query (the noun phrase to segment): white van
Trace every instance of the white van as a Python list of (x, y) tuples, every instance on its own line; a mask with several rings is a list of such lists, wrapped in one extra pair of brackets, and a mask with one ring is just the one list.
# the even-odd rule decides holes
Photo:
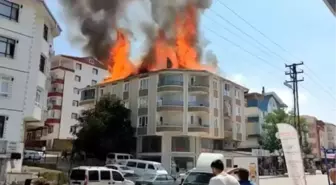
[(70, 178), (70, 184), (68, 185), (106, 185), (110, 184), (119, 185), (134, 185), (134, 182), (125, 179), (121, 173), (119, 171), (107, 168), (108, 167), (98, 167), (80, 166), (82, 167), (77, 167), (72, 169), (71, 171)]
[(164, 168), (161, 163), (156, 162), (152, 161), (140, 160), (134, 159), (130, 159), (129, 161), (128, 159), (125, 165), (131, 169), (134, 170), (134, 173), (141, 176), (146, 175), (154, 175), (161, 174), (166, 175), (169, 173)]
[(106, 165), (111, 164), (119, 164), (123, 165), (128, 159), (133, 159), (133, 156), (131, 154), (121, 153), (108, 153), (106, 157)]

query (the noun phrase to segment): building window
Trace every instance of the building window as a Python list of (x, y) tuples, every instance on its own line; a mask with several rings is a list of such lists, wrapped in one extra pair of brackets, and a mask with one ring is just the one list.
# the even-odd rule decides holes
[(213, 99), (214, 108), (218, 109), (218, 99), (216, 98)]
[(218, 85), (217, 87), (217, 81), (215, 79), (213, 82), (213, 89), (216, 90), (217, 90)]
[(190, 152), (190, 138), (188, 137), (172, 137), (171, 144), (171, 151), (176, 152)]
[(148, 117), (146, 116), (140, 116), (138, 119), (138, 128), (140, 128), (147, 127), (148, 121)]
[(10, 58), (14, 58), (15, 49), (16, 45), (16, 41), (13, 39), (8, 38), (0, 36), (0, 56), (2, 56)]
[(71, 116), (72, 119), (78, 119), (78, 114), (76, 113), (72, 113)]
[(142, 138), (142, 150), (140, 150), (144, 153), (157, 153), (161, 152), (162, 149), (161, 144), (162, 146), (161, 136), (145, 136), (143, 137)]
[(14, 78), (7, 76), (1, 76), (0, 74), (0, 97), (3, 97), (8, 98), (10, 96), (11, 92), (12, 80)]
[(92, 72), (93, 74), (98, 75), (98, 69), (94, 68), (93, 67)]
[(77, 75), (75, 75), (75, 81), (80, 82), (81, 81), (81, 77)]
[(35, 105), (40, 106), (41, 101), (42, 91), (41, 89), (37, 89), (36, 91), (35, 104)]
[(41, 54), (40, 59), (39, 69), (43, 74), (45, 71), (45, 64), (46, 58), (42, 55)]
[(8, 118), (6, 116), (2, 115), (0, 115), (0, 138), (3, 138), (4, 134), (5, 125), (6, 121)]
[(48, 29), (47, 25), (44, 24), (43, 37), (45, 40), (46, 41), (48, 42)]
[(147, 89), (148, 89), (148, 79), (141, 79), (140, 82), (140, 90)]
[(223, 91), (225, 96), (230, 96), (230, 85), (228, 84), (224, 84), (224, 90)]
[(4, 17), (10, 20), (18, 21), (19, 15), (19, 11), (20, 5), (9, 1), (7, 0), (0, 0), (0, 16), (3, 17)]
[(125, 83), (124, 86), (124, 92), (128, 92), (129, 90), (129, 83)]
[(240, 123), (236, 123), (237, 133), (241, 133), (241, 124)]
[(75, 94), (79, 94), (79, 92), (80, 92), (78, 88), (73, 88), (73, 93)]
[(240, 116), (241, 112), (240, 111), (240, 107), (238, 105), (236, 108), (236, 116)]
[(218, 128), (218, 122), (216, 118), (214, 121), (214, 126), (213, 124), (214, 128)]
[(76, 63), (76, 70), (81, 70), (82, 69), (82, 65), (78, 63)]
[(97, 83), (97, 81), (96, 80), (92, 80), (91, 85), (96, 85)]
[(235, 95), (236, 99), (240, 99), (240, 93), (239, 89), (236, 89), (235, 91)]
[(76, 107), (78, 107), (79, 102), (77, 100), (73, 100), (72, 105)]
[(138, 101), (139, 107), (137, 108), (147, 108), (148, 106), (148, 97), (146, 96), (142, 97), (139, 97), (139, 103)]

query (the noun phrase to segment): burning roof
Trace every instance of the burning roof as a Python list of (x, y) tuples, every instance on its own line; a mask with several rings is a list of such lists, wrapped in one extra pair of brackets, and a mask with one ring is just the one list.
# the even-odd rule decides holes
[[(201, 11), (209, 7), (212, 1), (208, 0), (125, 0), (89, 0), (85, 1), (81, 0), (63, 0), (63, 4), (68, 11), (68, 17), (77, 20), (80, 25), (81, 34), (86, 37), (87, 41), (84, 49), (92, 55), (106, 64), (110, 73), (110, 77), (105, 81), (112, 81), (126, 78), (126, 77), (140, 73), (160, 70), (168, 68), (175, 69), (207, 70), (213, 71), (213, 66), (202, 64), (201, 61), (202, 48), (199, 42), (199, 15)], [(146, 23), (140, 24), (141, 29), (145, 34), (149, 42), (147, 45), (147, 51), (141, 58), (139, 64), (135, 64), (130, 58), (131, 38), (134, 34), (132, 29), (128, 29), (117, 24), (119, 20), (125, 16), (125, 11), (129, 5), (136, 1), (142, 3), (149, 3), (151, 8), (151, 16), (153, 20), (152, 24)]]

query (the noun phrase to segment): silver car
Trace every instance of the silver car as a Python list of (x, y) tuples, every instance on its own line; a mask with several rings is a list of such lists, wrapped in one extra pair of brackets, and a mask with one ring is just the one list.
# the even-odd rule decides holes
[(173, 185), (175, 182), (176, 181), (172, 176), (163, 174), (158, 174), (160, 175), (150, 176), (146, 176), (136, 181), (135, 185)]

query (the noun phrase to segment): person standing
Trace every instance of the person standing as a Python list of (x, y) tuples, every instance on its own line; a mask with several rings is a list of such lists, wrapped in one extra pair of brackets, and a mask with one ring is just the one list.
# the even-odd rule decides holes
[(333, 168), (329, 170), (329, 176), (332, 184), (330, 185), (336, 185), (336, 168)]
[(213, 173), (215, 176), (210, 179), (209, 185), (239, 185), (239, 183), (237, 179), (233, 176), (229, 174), (227, 174), (224, 170), (224, 165), (222, 161), (220, 160), (216, 160), (211, 163), (211, 166)]
[(241, 169), (238, 169), (237, 175), (238, 175), (240, 185), (254, 185), (249, 179), (249, 177), (250, 175), (248, 170), (243, 168), (239, 168)]

